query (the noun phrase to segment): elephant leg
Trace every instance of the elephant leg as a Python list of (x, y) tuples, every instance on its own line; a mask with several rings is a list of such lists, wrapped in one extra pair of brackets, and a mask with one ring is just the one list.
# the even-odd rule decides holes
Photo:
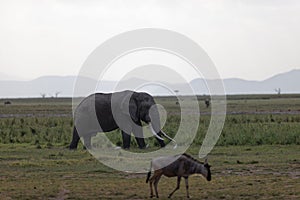
[[(157, 140), (161, 147), (165, 147), (165, 145), (164, 141), (156, 137)], [(163, 136), (163, 135), (160, 131), (157, 135), (161, 137)]]
[(146, 144), (145, 143), (144, 138), (140, 138), (136, 137), (135, 138), (140, 149), (145, 149), (146, 148)]
[(124, 149), (129, 149), (130, 148), (130, 144), (131, 138), (130, 134), (128, 134), (122, 130), (122, 134), (123, 146)]
[(73, 131), (73, 135), (71, 143), (69, 147), (69, 149), (77, 149), (78, 143), (80, 139), (80, 138), (77, 131), (76, 127), (74, 125)]
[(143, 137), (143, 132), (142, 125), (140, 122), (137, 127), (136, 125), (134, 126), (133, 127), (133, 133), (135, 137), (137, 143), (140, 149), (145, 149), (146, 147), (145, 141)]
[(91, 135), (89, 134), (83, 137), (84, 143), (84, 149), (91, 149)]

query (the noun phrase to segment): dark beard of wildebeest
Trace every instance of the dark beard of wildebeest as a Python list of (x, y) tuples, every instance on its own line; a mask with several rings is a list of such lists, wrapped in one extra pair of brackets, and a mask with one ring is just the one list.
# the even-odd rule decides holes
[[(189, 155), (184, 153), (185, 154), (174, 156), (162, 157), (154, 158), (151, 162), (150, 169), (147, 175), (146, 184), (150, 180), (150, 197), (153, 198), (153, 190), (152, 185), (154, 182), (154, 187), (157, 199), (159, 197), (157, 187), (160, 179), (162, 175), (169, 177), (177, 177), (177, 185), (175, 189), (169, 194), (168, 199), (180, 188), (180, 183), (182, 176), (185, 180), (186, 188), (186, 192), (187, 198), (189, 198), (188, 183), (188, 177), (193, 174), (200, 174), (204, 176), (208, 180), (206, 181), (211, 181), (211, 175), (210, 166), (206, 159), (204, 163), (200, 162)], [(154, 174), (150, 179), (151, 173), (152, 167), (154, 170)]]
[[(139, 148), (144, 149), (146, 145), (143, 137), (142, 122), (150, 123), (154, 131), (153, 133), (161, 147), (165, 146), (164, 142), (161, 138), (161, 136), (166, 134), (161, 131), (159, 115), (157, 108), (152, 111), (151, 105), (152, 106), (156, 104), (152, 96), (146, 93), (133, 92), (133, 91), (126, 90), (126, 91), (111, 93), (96, 93), (84, 98), (74, 111), (74, 124), (72, 141), (69, 147), (71, 149), (77, 149), (80, 136), (83, 137), (85, 148), (91, 148), (91, 137), (96, 135), (99, 132), (109, 132), (119, 128), (121, 129), (123, 144), (123, 148), (126, 149), (130, 148), (131, 132), (134, 135)], [(120, 119), (117, 123), (115, 119), (116, 115)], [(149, 110), (151, 107), (151, 112), (153, 116), (149, 116)], [(121, 128), (119, 123), (122, 123)], [(95, 117), (97, 120), (95, 123)], [(96, 123), (99, 126), (95, 126)]]

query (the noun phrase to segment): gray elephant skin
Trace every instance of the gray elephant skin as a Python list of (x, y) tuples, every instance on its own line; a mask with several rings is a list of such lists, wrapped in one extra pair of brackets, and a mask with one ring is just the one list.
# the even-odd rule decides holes
[(78, 144), (80, 137), (83, 137), (85, 148), (91, 148), (91, 137), (96, 135), (99, 132), (109, 132), (119, 128), (121, 130), (123, 143), (123, 148), (126, 149), (130, 148), (131, 132), (134, 135), (139, 148), (144, 149), (146, 146), (143, 136), (142, 121), (148, 124), (161, 147), (166, 146), (161, 136), (166, 134), (161, 131), (159, 113), (155, 104), (156, 104), (152, 96), (147, 93), (141, 92), (136, 92), (127, 90), (125, 91), (110, 93), (96, 93), (84, 98), (74, 111), (74, 124), (72, 141), (69, 147), (71, 149), (77, 149)]

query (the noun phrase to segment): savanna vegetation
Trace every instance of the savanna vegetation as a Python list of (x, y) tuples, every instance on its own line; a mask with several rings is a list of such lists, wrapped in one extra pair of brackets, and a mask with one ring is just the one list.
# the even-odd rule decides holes
[[(145, 182), (146, 174), (131, 174), (118, 172), (103, 165), (80, 147), (78, 151), (70, 151), (66, 148), (71, 140), (72, 128), (73, 124), (71, 98), (46, 98), (44, 99), (0, 99), (0, 199), (146, 199), (149, 195), (149, 187)], [(216, 146), (209, 156), (213, 178), (212, 182), (207, 182), (202, 178), (196, 176), (190, 178), (190, 192), (193, 199), (261, 199), (300, 199), (299, 177), (300, 176), (300, 95), (235, 95), (227, 97), (227, 114), (224, 128)], [(165, 107), (168, 117), (163, 130), (171, 136), (176, 133), (180, 122), (180, 106), (176, 103), (177, 99), (170, 97), (157, 97), (155, 101)], [(199, 102), (201, 115), (198, 131), (194, 143), (187, 151), (196, 157), (210, 121), (210, 107), (206, 108), (204, 101), (207, 97), (199, 96)], [(176, 179), (162, 178), (159, 187), (161, 198), (166, 198), (169, 193), (176, 186)], [(121, 134), (117, 131), (106, 135), (117, 145), (121, 145)], [(182, 182), (182, 188), (174, 195), (173, 199), (181, 199), (185, 197), (185, 188)], [(146, 140), (150, 145), (149, 151), (156, 148), (156, 139), (151, 138)], [(136, 147), (135, 140), (132, 140), (132, 151)], [(11, 101), (11, 105), (4, 105), (4, 101)]]
[[(288, 144), (300, 145), (300, 96), (296, 95), (278, 96), (269, 95), (262, 96), (256, 94), (257, 100), (250, 96), (244, 96), (238, 95), (228, 97), (227, 106), (227, 115), (222, 134), (217, 144), (218, 146), (235, 145), (248, 145), (279, 144), (283, 145)], [(6, 144), (13, 143), (26, 143), (36, 145), (37, 147), (46, 146), (66, 146), (70, 142), (73, 124), (72, 115), (72, 106), (71, 99), (49, 98), (51, 99), (21, 99), (11, 100), (13, 105), (4, 105), (0, 100), (0, 143)], [(166, 107), (167, 115), (167, 121), (164, 127), (164, 131), (171, 135), (176, 134), (181, 120), (180, 113), (180, 105), (176, 104), (177, 99), (169, 97), (159, 97), (156, 102)], [(206, 133), (210, 120), (210, 107), (206, 108), (203, 97), (199, 97), (200, 114), (199, 128), (193, 144), (201, 145), (203, 139)], [(117, 145), (121, 145), (121, 136), (117, 130), (116, 133), (106, 135)], [(155, 139), (149, 139), (150, 145), (157, 145)], [(132, 143), (136, 142), (132, 139)]]

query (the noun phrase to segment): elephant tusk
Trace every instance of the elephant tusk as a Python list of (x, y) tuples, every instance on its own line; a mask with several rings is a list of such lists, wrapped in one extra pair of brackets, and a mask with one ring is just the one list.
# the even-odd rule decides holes
[(165, 133), (161, 130), (161, 133), (166, 137), (169, 139), (175, 144), (174, 149), (178, 148), (177, 147), (177, 143), (174, 139), (170, 137)]
[(160, 139), (160, 140), (164, 140), (164, 139), (157, 135), (157, 134), (154, 130), (151, 124), (151, 122), (149, 125), (150, 129), (154, 136)]
[(161, 130), (161, 133), (166, 137), (175, 143), (177, 142), (172, 138), (170, 137), (165, 133)]

